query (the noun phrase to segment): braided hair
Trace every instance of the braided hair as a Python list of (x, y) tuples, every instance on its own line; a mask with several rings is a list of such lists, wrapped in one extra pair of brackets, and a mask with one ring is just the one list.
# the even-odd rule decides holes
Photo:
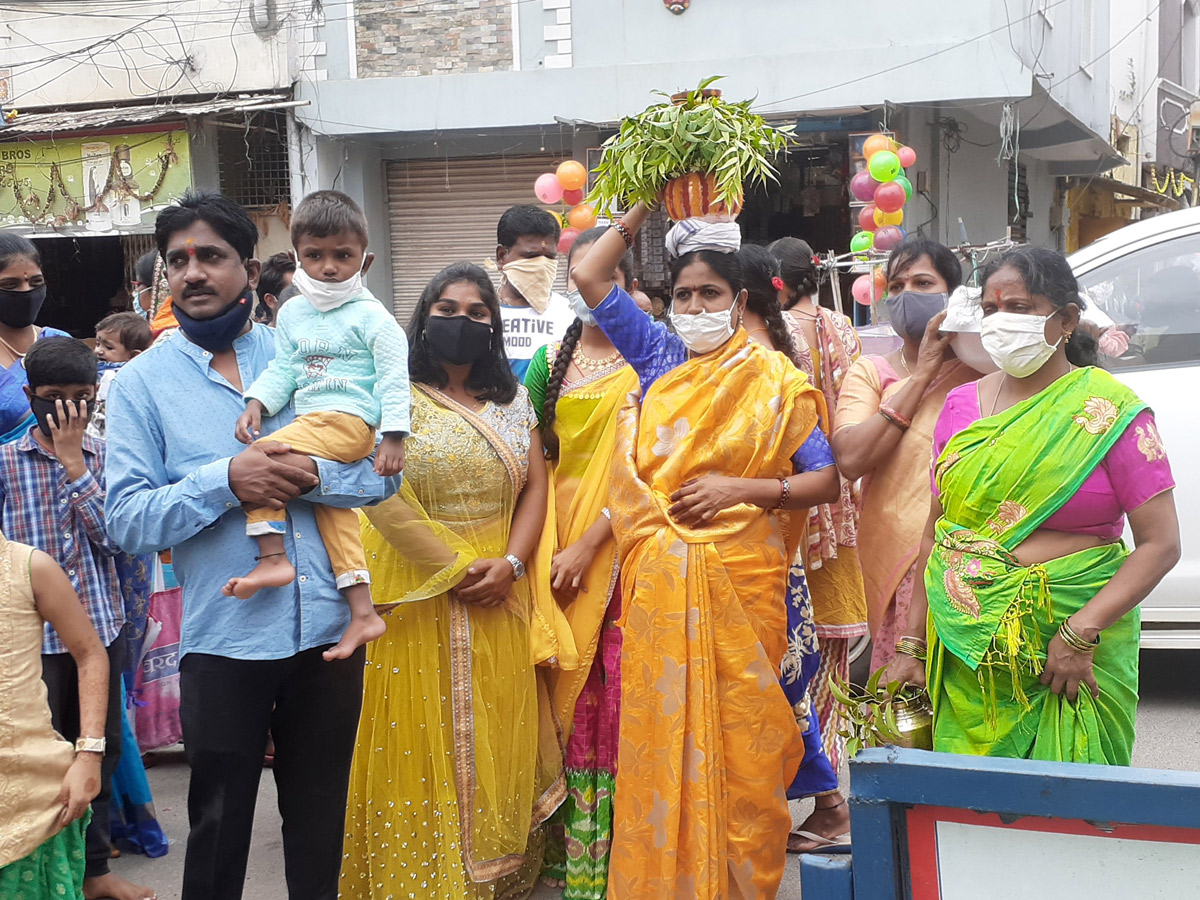
[[(583, 329), (583, 322), (577, 317), (566, 331), (550, 370), (541, 417), (543, 446), (546, 458), (553, 460), (559, 459), (560, 443), (554, 428), (557, 404), (565, 377)], [(569, 250), (567, 260), (568, 273), (570, 272), (572, 261), (577, 250), (595, 243), (609, 229), (605, 226), (597, 226), (581, 233)], [(625, 282), (624, 287), (628, 288), (633, 283), (633, 252), (627, 252), (617, 264)]]
[(813, 261), (814, 255), (812, 248), (807, 242), (795, 237), (784, 237), (770, 244), (768, 250), (775, 257), (779, 264), (779, 275), (784, 283), (793, 290), (793, 295), (789, 309), (803, 298), (815, 295), (819, 287), (819, 272)]
[(779, 262), (765, 247), (758, 245), (744, 245), (737, 254), (742, 267), (744, 286), (748, 293), (747, 309), (762, 317), (766, 324), (769, 335), (777, 350), (783, 353), (800, 369), (801, 363), (789, 330), (783, 318), (774, 279), (779, 277)]

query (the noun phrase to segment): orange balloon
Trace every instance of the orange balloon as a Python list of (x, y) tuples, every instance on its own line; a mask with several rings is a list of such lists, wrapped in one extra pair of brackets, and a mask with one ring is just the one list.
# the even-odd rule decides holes
[(873, 271), (873, 280), (877, 295), (882, 296), (885, 292), (887, 283), (885, 270), (883, 266), (878, 266)]
[(893, 140), (885, 135), (881, 134), (875, 134), (865, 140), (863, 147), (863, 154), (865, 158), (869, 160), (876, 152), (887, 150), (895, 150), (896, 146)]
[(892, 213), (887, 213), (877, 207), (874, 217), (877, 227), (892, 226), (898, 226), (902, 224), (904, 219), (904, 214), (902, 209)]
[(564, 190), (576, 190), (584, 188), (587, 182), (587, 170), (582, 164), (574, 160), (567, 160), (560, 164), (556, 171), (558, 179)]
[(597, 215), (593, 206), (585, 202), (574, 207), (568, 215), (568, 222), (571, 227), (584, 231), (595, 226), (597, 222)]

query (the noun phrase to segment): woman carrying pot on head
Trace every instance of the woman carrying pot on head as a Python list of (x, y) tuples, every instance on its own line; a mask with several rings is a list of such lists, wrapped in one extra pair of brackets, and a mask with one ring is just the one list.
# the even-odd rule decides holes
[(46, 299), (47, 289), (40, 256), (34, 244), (26, 238), (0, 229), (0, 444), (7, 443), (23, 435), (35, 421), (24, 388), (28, 384), (23, 362), (25, 355), (35, 342), (43, 337), (70, 336), (65, 331), (33, 325)]
[[(573, 282), (573, 272), (606, 229), (600, 226), (581, 233), (568, 253), (568, 302), (577, 316), (561, 341), (535, 351), (525, 382), (539, 419), (550, 470), (555, 515), (542, 539), (555, 547), (550, 585), (569, 622), (581, 664), (572, 670), (551, 669), (549, 675), (551, 701), (566, 742), (565, 762), (567, 797), (549, 831), (543, 876), (563, 888), (563, 900), (588, 900), (605, 896), (610, 845), (620, 703), (621, 632), (615, 625), (620, 612), (617, 552), (610, 521), (609, 486), (619, 410), (638, 383), (637, 375), (600, 329)], [(631, 254), (625, 253), (611, 270), (610, 279), (624, 290), (636, 288)]]
[[(339, 891), (343, 898), (371, 898), (387, 894), (458, 900), (522, 895), (534, 885), (542, 861), (540, 825), (564, 799), (560, 753), (543, 684), (539, 685), (531, 649), (552, 641), (535, 601), (536, 578), (527, 578), (547, 510), (547, 478), (535, 413), (505, 358), (498, 299), (486, 271), (460, 262), (440, 272), (425, 289), (409, 326), (412, 420), (403, 487), (396, 496), (365, 513), (363, 535), (377, 603), (386, 610), (387, 632), (368, 647), (362, 712), (348, 798), (345, 854)], [(571, 655), (571, 648), (552, 646), (542, 654)]]
[[(1096, 366), (1096, 343), (1077, 327), (1084, 302), (1068, 262), (1054, 251), (1024, 247), (1006, 253), (984, 270), (981, 335), (983, 346), (1001, 371), (951, 391), (935, 427), (932, 505), (917, 562), (925, 576), (915, 587), (907, 624), (887, 676), (910, 684), (927, 684), (933, 707), (934, 750), (967, 754), (1122, 765), (1130, 764), (1137, 699), (1140, 621), (1138, 605), (1179, 559), (1180, 545), (1171, 471), (1150, 410), (1130, 389)], [(1121, 539), (1127, 515), (1136, 545), (1131, 553)]]
[(863, 478), (862, 503), (858, 532), (859, 557), (864, 584), (868, 619), (873, 641), (872, 670), (884, 665), (893, 657), (895, 641), (905, 626), (916, 573), (916, 562), (929, 502), (928, 463), (935, 422), (950, 389), (978, 378), (980, 374), (956, 358), (950, 347), (951, 335), (940, 333), (949, 294), (962, 284), (961, 266), (949, 248), (929, 240), (909, 239), (893, 250), (886, 267), (889, 318), (893, 329), (903, 340), (902, 347), (884, 356), (861, 356), (848, 371), (839, 396), (832, 443), (842, 477), (851, 481)]
[(575, 283), (600, 326), (638, 375), (639, 391), (621, 413), (609, 505), (622, 571), (621, 719), (608, 895), (611, 900), (660, 896), (666, 891), (703, 899), (775, 897), (783, 874), (790, 819), (785, 793), (804, 754), (801, 730), (778, 680), (787, 647), (785, 589), (792, 550), (786, 543), (788, 512), (837, 499), (837, 475), (822, 427), (824, 400), (788, 359), (750, 341), (740, 323), (746, 307), (736, 223), (689, 220), (675, 226), (666, 241), (672, 260), (671, 316), (676, 334), (649, 319), (611, 276), (649, 212), (640, 202), (598, 240), (574, 270)]

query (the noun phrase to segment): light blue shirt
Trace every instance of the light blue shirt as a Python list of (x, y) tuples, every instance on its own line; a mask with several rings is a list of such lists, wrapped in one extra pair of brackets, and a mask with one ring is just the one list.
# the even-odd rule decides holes
[[(128, 553), (143, 553), (171, 548), (175, 572), (184, 592), (180, 659), (190, 651), (239, 659), (279, 659), (337, 641), (349, 620), (348, 605), (335, 586), (331, 564), (316, 525), (313, 501), (345, 509), (379, 502), (399, 490), (400, 476), (386, 479), (373, 473), (371, 459), (347, 465), (316, 459), (321, 485), (288, 506), (286, 550), (298, 573), (292, 585), (261, 590), (248, 600), (224, 597), (220, 590), (229, 578), (252, 570), (258, 544), (245, 534), (246, 517), (228, 483), (229, 460), (246, 448), (234, 438), (235, 422), (245, 406), (240, 392), (210, 366), (212, 355), (174, 331), (125, 366), (111, 388), (107, 404), (108, 457), (106, 518), (110, 536)], [(272, 329), (257, 325), (234, 342), (241, 379), (246, 386), (262, 373), (275, 353)], [(265, 435), (293, 420), (291, 405), (263, 423)]]
[(259, 399), (271, 415), (293, 402), (298, 415), (319, 412), (339, 412), (357, 416), (380, 432), (408, 434), (410, 426), (410, 395), (407, 339), (394, 317), (370, 292), (323, 313), (301, 295), (280, 308), (275, 331), (275, 357), (264, 371), (246, 391), (245, 397)]

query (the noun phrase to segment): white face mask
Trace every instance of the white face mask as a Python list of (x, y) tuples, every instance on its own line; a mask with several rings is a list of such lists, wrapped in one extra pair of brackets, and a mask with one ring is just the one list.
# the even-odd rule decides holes
[(590, 326), (595, 327), (597, 323), (592, 311), (587, 305), (581, 293), (577, 290), (573, 290), (567, 296), (567, 300), (570, 307), (575, 316), (581, 320), (585, 326)]
[(675, 331), (689, 351), (698, 354), (707, 353), (725, 344), (734, 334), (734, 329), (731, 310), (715, 312), (702, 312), (694, 314), (676, 314), (673, 309), (670, 316)]
[(342, 282), (331, 282), (317, 281), (307, 274), (302, 267), (297, 267), (293, 277), (293, 283), (304, 297), (320, 312), (328, 312), (364, 295), (361, 270), (350, 279)]
[(1011, 376), (1023, 379), (1037, 372), (1056, 351), (1063, 338), (1053, 346), (1045, 341), (1045, 323), (1054, 316), (1042, 316), (1003, 312), (996, 312), (983, 318), (980, 333), (982, 345), (997, 366)]
[(529, 304), (540, 315), (547, 309), (558, 267), (557, 260), (541, 256), (518, 259), (506, 263), (501, 270), (505, 279)]

